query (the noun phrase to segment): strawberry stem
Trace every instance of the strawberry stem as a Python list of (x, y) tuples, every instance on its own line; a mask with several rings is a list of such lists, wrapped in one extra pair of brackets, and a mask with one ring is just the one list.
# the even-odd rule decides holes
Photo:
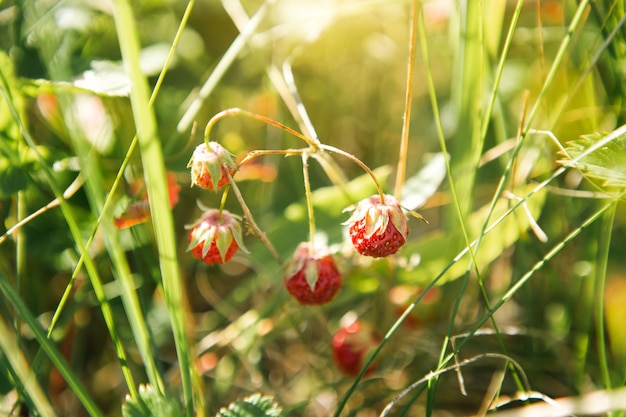
[(314, 256), (314, 246), (315, 228), (314, 211), (310, 183), (308, 167), (308, 155), (307, 151), (302, 153), (303, 173), (304, 183), (307, 206), (309, 225), (309, 243), (309, 256), (312, 257)]
[(300, 154), (302, 154), (309, 149), (280, 149), (276, 150), (255, 150), (248, 152), (244, 158), (238, 163), (239, 168), (254, 158), (259, 156), (266, 155), (281, 155), (290, 156)]
[(204, 137), (206, 146), (208, 146), (210, 132), (215, 124), (220, 120), (233, 115), (242, 115), (265, 123), (282, 129), (291, 134), (305, 141), (312, 149), (316, 151), (319, 149), (319, 145), (316, 141), (301, 134), (295, 130), (267, 117), (239, 108), (231, 108), (222, 111), (213, 116), (206, 125)]
[(415, 0), (412, 7), (411, 23), (409, 37), (409, 54), (407, 72), (407, 82), (403, 122), (396, 177), (394, 193), (396, 199), (400, 200), (405, 179), (406, 173), (409, 133), (411, 110), (412, 93), (413, 89), (413, 76), (414, 68), (417, 20), (418, 6)]
[(230, 187), (230, 182), (229, 184), (225, 186), (220, 203), (220, 204), (218, 212), (218, 220), (221, 224), (222, 220), (222, 213), (225, 206), (225, 205)]
[(376, 187), (381, 200), (381, 204), (385, 205), (385, 198), (384, 193), (380, 184), (374, 173), (368, 166), (355, 156), (347, 152), (335, 147), (328, 145), (324, 144), (320, 144), (320, 148), (323, 150), (339, 154), (353, 161), (369, 174), (375, 184)]

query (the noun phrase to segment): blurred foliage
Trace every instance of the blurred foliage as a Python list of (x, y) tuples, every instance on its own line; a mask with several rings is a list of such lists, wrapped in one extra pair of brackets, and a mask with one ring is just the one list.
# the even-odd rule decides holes
[[(561, 149), (542, 132), (551, 131), (572, 159), (626, 122), (623, 62), (626, 54), (624, 7), (619, 1), (590, 2), (553, 82), (549, 85), (505, 185), (506, 195), (491, 201), (510, 161), (520, 126), (539, 93), (580, 1), (568, 0), (524, 1), (502, 70), (502, 79), (483, 138), (480, 129), (509, 25), (520, 2), (487, 1), (469, 22), (479, 36), (467, 46), (467, 1), (431, 0), (421, 2), (431, 67), (448, 155), (441, 153), (427, 81), (429, 70), (417, 43), (405, 203), (428, 219), (428, 226), (412, 218), (409, 243), (391, 261), (358, 258), (346, 243), (342, 209), (375, 192), (374, 185), (357, 165), (340, 156), (332, 155), (348, 181), (335, 185), (312, 158), (310, 170), (318, 238), (329, 242), (344, 274), (344, 289), (329, 306), (302, 309), (282, 288), (283, 267), (253, 235), (245, 237), (251, 256), (240, 253), (222, 267), (201, 264), (187, 253), (187, 226), (199, 216), (198, 203), (217, 208), (223, 196), (190, 187), (187, 163), (210, 117), (226, 108), (240, 107), (304, 131), (269, 73), (290, 66), (301, 101), (321, 141), (357, 156), (376, 172), (386, 192), (391, 193), (401, 134), (406, 78), (410, 1), (276, 0), (261, 26), (212, 90), (189, 127), (178, 127), (183, 115), (238, 34), (236, 21), (256, 13), (262, 1), (198, 0), (153, 106), (167, 167), (182, 187), (174, 213), (181, 272), (187, 292), (188, 330), (207, 415), (240, 415), (246, 401), (221, 412), (229, 403), (258, 392), (275, 397), (286, 415), (330, 416), (352, 383), (332, 366), (329, 337), (346, 317), (358, 316), (386, 334), (405, 307), (467, 247), (445, 172), (444, 157), (455, 167), (453, 180), (463, 182), (464, 223), (470, 242), (562, 166)], [(0, 65), (4, 95), (0, 102), (0, 235), (55, 198), (5, 99), (10, 100), (63, 191), (86, 169), (78, 156), (86, 148), (105, 190), (110, 190), (136, 131), (110, 1), (0, 1)], [(485, 235), (468, 275), (469, 254), (456, 263), (437, 284), (441, 293), (435, 313), (429, 309), (416, 328), (403, 324), (381, 351), (378, 372), (361, 383), (348, 402), (349, 415), (375, 415), (401, 390), (437, 366), (446, 333), (464, 334), (529, 270), (602, 204), (595, 179), (618, 195), (624, 188), (623, 135), (580, 160), (533, 195)], [(608, 241), (606, 313), (610, 383), (622, 385), (626, 364), (623, 319), (625, 215), (619, 202), (609, 235), (594, 225), (561, 250), (494, 315), (502, 337), (489, 332), (471, 337), (460, 356), (502, 350), (521, 363), (535, 389), (550, 396), (573, 395), (593, 387), (610, 388), (602, 374), (601, 351), (593, 339), (600, 330), (592, 320), (602, 296), (599, 245)], [(78, 262), (79, 254), (60, 209), (52, 207), (0, 242), (0, 270), (46, 329)], [(127, 392), (98, 304), (82, 269), (52, 338), (106, 415), (147, 416), (142, 404), (122, 400)], [(239, 187), (255, 219), (285, 262), (308, 233), (301, 159), (268, 155), (257, 159), (237, 175)], [(163, 298), (154, 233), (150, 221), (116, 232), (130, 267), (169, 397), (143, 392), (152, 407), (170, 416), (178, 412), (181, 388), (168, 313)], [(153, 88), (187, 4), (172, 0), (137, 0), (132, 3), (140, 33), (142, 69)], [(211, 136), (240, 158), (250, 150), (296, 148), (305, 144), (279, 129), (235, 116), (218, 122)], [(470, 414), (479, 408), (494, 372), (501, 372), (501, 363), (486, 361), (462, 371), (469, 396), (460, 394), (456, 374), (443, 375), (432, 395), (434, 407)], [(133, 374), (142, 383), (146, 373), (138, 353), (101, 228), (88, 251), (102, 275)], [(61, 416), (85, 416), (72, 391), (45, 358), (35, 372)], [(136, 150), (113, 197), (112, 218), (124, 212), (137, 196), (132, 185), (144, 172)], [(82, 187), (67, 197), (86, 242), (100, 214)], [(32, 363), (39, 345), (5, 298), (0, 300), (0, 314), (15, 325), (25, 357)], [(18, 402), (10, 396), (13, 374), (0, 370), (0, 414)], [(390, 297), (399, 286), (412, 295), (399, 306)], [(407, 416), (425, 412), (425, 399), (407, 405)], [(519, 387), (507, 376), (500, 393), (512, 396)], [(236, 199), (229, 194), (225, 209), (242, 214)]]

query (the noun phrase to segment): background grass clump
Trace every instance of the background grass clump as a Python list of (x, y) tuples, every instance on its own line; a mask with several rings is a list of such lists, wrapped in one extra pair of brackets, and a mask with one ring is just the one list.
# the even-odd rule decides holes
[[(622, 414), (626, 408), (626, 335), (623, 304), (626, 299), (624, 188), (626, 184), (625, 9), (621, 1), (558, 0), (274, 1), (5, 1), (0, 6), (0, 415), (84, 416), (211, 415), (308, 416), (347, 415), (479, 415), (494, 411), (516, 416), (526, 407), (557, 409), (553, 398), (580, 397), (583, 401), (563, 415)], [(240, 251), (224, 265), (204, 265), (188, 253), (188, 228), (201, 214), (198, 203), (244, 215), (238, 198), (191, 187), (187, 163), (213, 115), (235, 107), (275, 120), (313, 139), (353, 155), (373, 170), (386, 193), (401, 195), (404, 207), (422, 213), (428, 225), (410, 217), (410, 238), (398, 254), (378, 261), (356, 255), (346, 239), (344, 208), (377, 192), (374, 183), (355, 162), (334, 153), (308, 159), (317, 239), (327, 242), (345, 279), (340, 293), (330, 304), (305, 308), (289, 297), (282, 284), (285, 267), (299, 243), (308, 240), (310, 230), (301, 159), (267, 154), (244, 165), (234, 178), (249, 211), (276, 253), (250, 232), (243, 237), (250, 254)], [(250, 151), (296, 149), (304, 143), (285, 131), (239, 114), (219, 121), (210, 134), (240, 161)], [(376, 371), (354, 378), (342, 374), (332, 360), (331, 337), (342, 324), (355, 318), (373, 325), (382, 341), (367, 352)], [(406, 108), (407, 65), (412, 82), (410, 107)], [(592, 393), (612, 399), (610, 408), (587, 396)], [(401, 152), (404, 119), (409, 146)]]

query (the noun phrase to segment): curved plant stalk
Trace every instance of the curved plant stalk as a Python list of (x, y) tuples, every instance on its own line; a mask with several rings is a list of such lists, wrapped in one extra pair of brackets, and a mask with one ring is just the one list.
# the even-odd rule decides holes
[(317, 150), (319, 146), (315, 140), (311, 139), (304, 135), (303, 135), (291, 128), (270, 118), (239, 108), (231, 108), (222, 111), (213, 116), (206, 125), (204, 135), (205, 144), (208, 146), (209, 139), (211, 130), (218, 121), (227, 117), (238, 115), (242, 115), (282, 129), (306, 142), (313, 150)]
[(238, 115), (242, 115), (282, 129), (291, 134), (301, 139), (309, 145), (309, 149), (270, 150), (250, 151), (238, 165), (242, 165), (257, 156), (271, 154), (283, 154), (287, 156), (295, 154), (301, 154), (304, 152), (310, 152), (311, 156), (326, 151), (339, 154), (349, 159), (361, 167), (372, 179), (375, 184), (381, 199), (381, 204), (385, 203), (384, 193), (378, 180), (372, 170), (364, 163), (355, 156), (349, 153), (335, 147), (321, 143), (304, 135), (285, 125), (270, 118), (239, 108), (231, 108), (222, 111), (213, 116), (206, 125), (204, 136), (205, 145), (209, 147), (210, 135), (213, 128), (218, 121), (231, 116)]

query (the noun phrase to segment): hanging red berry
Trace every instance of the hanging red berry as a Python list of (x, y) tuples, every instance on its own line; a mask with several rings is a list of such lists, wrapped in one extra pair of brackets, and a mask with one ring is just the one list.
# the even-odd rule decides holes
[(209, 142), (208, 146), (204, 143), (197, 146), (187, 166), (191, 171), (191, 183), (205, 189), (212, 190), (217, 190), (225, 186), (228, 182), (227, 170), (232, 176), (237, 168), (230, 153), (217, 142)]
[(406, 215), (395, 198), (390, 195), (385, 195), (383, 203), (379, 194), (360, 201), (357, 205), (350, 208), (354, 210), (353, 214), (344, 224), (348, 225), (350, 237), (355, 248), (360, 254), (378, 258), (388, 256), (397, 252), (405, 243), (409, 232), (408, 221)]
[(223, 263), (229, 261), (240, 247), (245, 253), (247, 250), (243, 244), (241, 233), (241, 227), (239, 221), (239, 217), (225, 210), (220, 211), (216, 209), (206, 209), (200, 219), (193, 224), (186, 227), (190, 229), (188, 250), (197, 258), (208, 264)]
[(284, 280), (287, 291), (301, 304), (306, 305), (318, 305), (327, 303), (333, 299), (340, 289), (342, 284), (342, 277), (336, 265), (334, 258), (326, 247), (316, 246), (311, 253), (309, 242), (303, 242), (297, 248), (285, 274)]

